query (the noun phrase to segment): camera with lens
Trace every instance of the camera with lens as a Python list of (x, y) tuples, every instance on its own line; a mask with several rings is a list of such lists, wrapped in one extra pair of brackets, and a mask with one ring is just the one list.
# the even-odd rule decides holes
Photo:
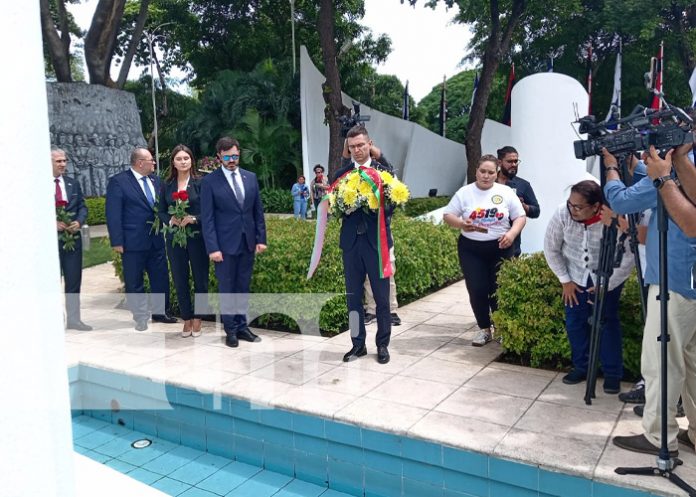
[[(605, 148), (613, 155), (625, 154), (648, 149), (652, 144), (657, 150), (662, 151), (685, 144), (693, 142), (693, 120), (683, 109), (667, 104), (663, 110), (647, 109), (642, 106), (637, 106), (630, 115), (622, 119), (609, 122), (596, 122), (595, 116), (590, 115), (579, 119), (579, 132), (588, 134), (587, 140), (578, 140), (574, 142), (575, 158), (582, 159), (595, 155), (601, 155), (601, 149)], [(608, 126), (622, 126), (617, 130), (608, 129)]]
[(346, 116), (339, 116), (338, 119), (341, 124), (341, 137), (346, 138), (348, 131), (353, 127), (359, 124), (370, 120), (370, 115), (360, 115), (360, 104), (356, 102), (352, 102), (353, 109), (352, 115)]

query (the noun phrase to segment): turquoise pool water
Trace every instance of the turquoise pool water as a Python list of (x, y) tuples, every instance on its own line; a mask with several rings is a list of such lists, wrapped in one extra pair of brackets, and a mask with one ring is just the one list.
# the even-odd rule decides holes
[[(69, 369), (75, 447), (82, 453), (172, 495), (191, 497), (238, 496), (260, 497), (267, 496), (450, 497), (649, 497), (650, 493), (616, 486), (531, 465), (392, 433), (387, 433), (303, 413), (260, 408), (244, 400), (207, 393), (87, 366), (80, 366)], [(137, 438), (147, 438), (155, 441), (148, 449), (131, 449), (130, 444)]]
[[(296, 479), (292, 477), (228, 458), (214, 455), (204, 451), (184, 446), (87, 416), (82, 415), (73, 418), (72, 422), (75, 451), (172, 496), (199, 497), (349, 497), (347, 494)], [(146, 438), (153, 443), (146, 448), (136, 449), (131, 446), (134, 441)]]

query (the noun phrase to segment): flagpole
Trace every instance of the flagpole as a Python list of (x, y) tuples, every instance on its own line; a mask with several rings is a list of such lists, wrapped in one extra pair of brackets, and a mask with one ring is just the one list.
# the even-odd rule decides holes
[(441, 90), (440, 113), (439, 111), (440, 117), (440, 135), (444, 137), (446, 133), (446, 75), (443, 75), (443, 81)]
[(587, 82), (588, 104), (588, 115), (592, 115), (592, 44), (590, 40), (588, 51), (588, 67)]

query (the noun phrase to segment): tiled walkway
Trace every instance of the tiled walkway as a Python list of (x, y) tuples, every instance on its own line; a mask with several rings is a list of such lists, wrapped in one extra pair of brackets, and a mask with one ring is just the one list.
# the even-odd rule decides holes
[[(614, 473), (615, 466), (653, 466), (655, 457), (622, 451), (610, 444), (613, 435), (642, 433), (640, 422), (629, 407), (598, 389), (598, 396), (590, 407), (583, 402), (584, 385), (564, 386), (559, 373), (494, 362), (502, 350), (495, 342), (481, 348), (471, 347), (475, 324), (463, 283), (458, 283), (398, 310), (404, 324), (393, 329), (390, 364), (380, 366), (375, 359), (375, 347), (368, 344), (369, 356), (347, 364), (340, 360), (351, 344), (347, 333), (330, 339), (258, 330), (264, 341), (254, 344), (242, 342), (237, 350), (224, 346), (222, 330), (206, 322), (202, 338), (180, 338), (180, 325), (151, 325), (147, 333), (135, 333), (128, 312), (114, 309), (121, 297), (115, 293), (119, 285), (109, 264), (85, 270), (83, 286), (83, 320), (97, 328), (91, 333), (68, 332), (66, 339), (68, 365), (86, 364), (209, 392), (215, 392), (287, 409), (484, 453), (617, 485), (652, 491), (657, 495), (686, 495), (661, 478), (619, 476)], [(684, 466), (676, 472), (687, 481), (696, 484), (696, 454), (680, 446)], [(375, 326), (368, 327), (368, 340), (373, 339)]]
[[(86, 416), (78, 416), (72, 421), (75, 450), (90, 458), (128, 475), (171, 496), (195, 497), (351, 497), (346, 494), (247, 464), (179, 445)], [(153, 443), (148, 447), (139, 450), (131, 447), (131, 443), (139, 439), (150, 439)]]

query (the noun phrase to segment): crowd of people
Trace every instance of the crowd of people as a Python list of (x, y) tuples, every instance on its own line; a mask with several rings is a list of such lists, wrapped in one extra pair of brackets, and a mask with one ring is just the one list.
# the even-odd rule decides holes
[[(238, 347), (239, 341), (260, 342), (248, 325), (246, 313), (255, 256), (266, 251), (266, 228), (256, 175), (240, 167), (240, 143), (225, 136), (216, 143), (216, 153), (222, 167), (203, 177), (197, 172), (191, 149), (181, 144), (172, 151), (169, 173), (163, 182), (154, 173), (154, 161), (148, 149), (136, 148), (130, 156), (131, 168), (112, 177), (107, 185), (106, 216), (111, 246), (121, 255), (128, 304), (138, 332), (148, 329), (148, 318), (165, 323), (178, 322), (169, 313), (168, 259), (184, 324), (182, 336), (199, 336), (207, 304), (209, 263), (213, 262), (219, 287), (221, 317), (228, 347)], [(696, 298), (694, 286), (696, 255), (696, 172), (690, 145), (677, 148), (661, 158), (653, 147), (633, 169), (633, 185), (627, 188), (621, 179), (616, 159), (604, 150), (605, 187), (590, 179), (572, 185), (567, 201), (555, 209), (545, 233), (544, 253), (550, 268), (556, 276), (565, 310), (565, 324), (571, 351), (572, 370), (562, 378), (567, 385), (583, 382), (588, 374), (589, 317), (592, 311), (603, 226), (616, 224), (622, 232), (628, 229), (622, 215), (654, 209), (660, 197), (669, 213), (667, 251), (669, 300), (668, 443), (671, 453), (676, 455), (678, 441), (693, 449), (696, 432)], [(520, 161), (518, 151), (508, 146), (478, 160), (475, 181), (459, 189), (444, 210), (443, 221), (460, 232), (457, 251), (478, 328), (471, 345), (484, 346), (497, 336), (491, 316), (496, 309), (497, 274), (502, 261), (521, 255), (520, 237), (527, 219), (539, 217), (540, 207), (530, 183), (517, 176)], [(373, 211), (358, 209), (342, 216), (340, 236), (352, 346), (342, 359), (349, 362), (367, 355), (365, 324), (376, 321), (377, 362), (388, 363), (391, 327), (400, 324), (394, 279), (395, 261), (390, 225), (391, 212), (387, 211), (386, 230), (391, 271), (382, 277), (377, 236), (378, 215)], [(659, 376), (659, 346), (660, 314), (658, 289), (659, 277), (658, 221), (653, 213), (640, 235), (646, 246), (645, 281), (649, 290), (641, 363), (644, 382), (643, 435), (614, 437), (615, 445), (629, 450), (657, 455), (660, 443)], [(72, 215), (72, 222), (57, 221), (57, 232), (76, 234), (78, 243), (69, 250), (61, 237), (59, 244), (61, 267), (65, 282), (68, 329), (91, 330), (80, 318), (81, 248), (78, 231), (88, 215), (78, 183), (65, 176), (66, 153), (56, 148), (52, 153), (56, 200)], [(320, 163), (313, 168), (315, 176), (309, 185), (301, 175), (291, 189), (295, 218), (305, 218), (310, 198), (316, 210), (331, 182), (354, 169), (394, 172), (392, 167), (362, 125), (348, 130), (341, 167), (329, 181)], [(604, 392), (618, 394), (623, 371), (621, 328), (617, 308), (622, 289), (633, 268), (633, 258), (626, 256), (610, 277), (604, 298), (599, 357), (604, 379)], [(675, 419), (680, 394), (690, 429), (680, 431)], [(147, 273), (152, 295), (159, 298), (147, 303), (143, 276)]]

